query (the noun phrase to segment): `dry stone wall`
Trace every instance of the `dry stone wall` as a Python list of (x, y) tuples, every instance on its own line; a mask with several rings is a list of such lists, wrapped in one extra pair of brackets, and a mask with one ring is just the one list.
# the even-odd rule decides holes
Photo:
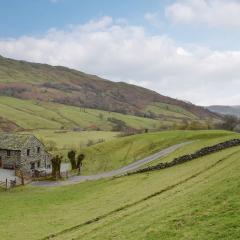
[(208, 147), (203, 148), (200, 150), (192, 154), (186, 155), (181, 156), (176, 158), (170, 162), (162, 163), (158, 164), (154, 166), (150, 166), (136, 171), (131, 173), (128, 173), (128, 175), (147, 172), (152, 171), (159, 170), (175, 166), (176, 165), (180, 164), (199, 158), (216, 152), (229, 148), (237, 146), (240, 146), (240, 139), (234, 139), (232, 140), (231, 140), (224, 142)]

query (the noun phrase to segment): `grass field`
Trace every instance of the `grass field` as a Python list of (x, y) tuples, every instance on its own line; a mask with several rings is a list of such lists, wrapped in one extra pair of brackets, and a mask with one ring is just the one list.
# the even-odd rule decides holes
[(35, 131), (28, 132), (24, 132), (22, 133), (29, 133), (33, 134), (42, 141), (47, 146), (49, 142), (53, 142), (58, 151), (62, 152), (71, 150), (72, 149), (81, 150), (81, 149), (86, 147), (89, 142), (91, 142), (95, 144), (102, 141), (106, 142), (112, 140), (118, 136), (119, 134), (118, 132), (104, 131), (73, 131), (53, 130), (33, 130)]
[(174, 105), (172, 105), (164, 103), (154, 103), (146, 107), (146, 110), (149, 111), (154, 112), (152, 113), (164, 115), (169, 117), (184, 118), (197, 119), (197, 117), (195, 115), (188, 111), (178, 106)]
[[(177, 152), (177, 154), (180, 154), (187, 149), (191, 152), (192, 151), (199, 148), (203, 145), (209, 144), (213, 144), (215, 142), (221, 141), (227, 138), (233, 138), (240, 135), (231, 132), (223, 131), (165, 131), (161, 132), (158, 132), (143, 134), (120, 138), (113, 139), (113, 140), (105, 143), (101, 143), (81, 150), (86, 156), (83, 167), (83, 174), (90, 174), (109, 171), (115, 169), (119, 168), (140, 159), (150, 155), (156, 152), (175, 144), (181, 143), (187, 141), (196, 141), (191, 145), (191, 149), (186, 146), (182, 151)], [(156, 164), (155, 160), (152, 164)]]
[[(108, 171), (119, 168), (170, 146), (187, 141), (195, 141), (191, 144), (191, 148), (188, 147), (182, 148), (175, 152), (176, 155), (181, 155), (185, 154), (185, 149), (191, 151), (188, 149), (196, 150), (203, 146), (207, 146), (221, 141), (227, 138), (231, 139), (237, 134), (232, 132), (222, 131), (166, 131), (141, 134), (125, 137), (119, 137), (117, 132), (97, 131), (84, 131), (76, 132), (72, 131), (50, 130), (35, 130), (30, 132), (40, 139), (47, 147), (53, 145), (55, 149), (50, 153), (55, 154), (60, 154), (64, 156), (64, 161), (68, 163), (67, 152), (72, 149), (73, 149), (80, 153), (84, 153), (86, 157), (84, 161), (83, 169), (82, 170), (83, 174), (93, 174)], [(167, 161), (171, 156), (153, 162), (154, 165), (160, 161)], [(87, 145), (90, 141), (94, 144), (88, 148)], [(105, 141), (102, 143), (98, 142)]]
[(172, 123), (168, 121), (162, 121), (129, 115), (92, 109), (86, 109), (53, 103), (48, 103), (32, 101), (0, 96), (0, 109), (1, 107), (0, 117), (13, 122), (20, 127), (24, 129), (57, 129), (64, 128), (69, 129), (78, 128), (88, 130), (94, 130), (99, 129), (107, 131), (112, 130), (113, 124), (107, 118), (115, 118), (124, 121), (128, 127), (131, 127), (137, 129), (145, 129), (143, 128), (155, 129), (161, 127), (162, 125), (167, 126)]
[[(55, 130), (35, 130), (30, 132), (44, 142), (46, 146), (51, 146), (54, 142), (54, 150), (50, 152), (53, 154), (60, 154), (64, 156), (64, 161), (68, 163), (67, 152), (72, 149), (73, 149), (80, 153), (84, 153), (86, 157), (84, 161), (83, 169), (82, 170), (83, 174), (93, 174), (108, 171), (119, 168), (175, 144), (181, 143), (187, 141), (195, 141), (191, 144), (191, 148), (187, 147), (184, 147), (175, 152), (175, 155), (181, 155), (185, 154), (185, 149), (190, 152), (198, 149), (202, 146), (207, 146), (221, 141), (228, 138), (230, 139), (238, 135), (235, 133), (224, 131), (166, 131), (141, 134), (125, 137), (118, 137), (118, 132), (96, 131), (83, 131), (79, 132)], [(169, 157), (161, 159), (150, 164), (155, 164), (161, 161), (166, 161), (174, 155), (170, 155)], [(87, 148), (89, 141), (95, 144)], [(102, 143), (97, 143), (103, 140), (105, 141)]]
[(180, 148), (175, 151), (167, 156), (154, 161), (154, 162), (147, 164), (146, 165), (146, 166), (150, 166), (155, 165), (162, 162), (168, 162), (179, 156), (182, 156), (187, 154), (191, 154), (195, 152), (204, 147), (211, 146), (225, 141), (230, 140), (234, 138), (240, 138), (240, 134), (236, 133), (233, 133), (228, 135), (211, 138), (205, 138), (199, 139), (196, 141), (194, 141), (188, 145)]
[[(19, 99), (10, 97), (0, 96), (0, 109), (1, 107), (0, 117), (14, 123), (20, 128), (27, 130), (42, 129), (67, 129), (96, 130), (109, 131), (113, 129), (114, 125), (109, 119), (113, 118), (125, 122), (127, 127), (137, 129), (166, 129), (172, 127), (176, 127), (182, 124), (183, 119), (191, 121), (197, 121), (199, 126), (203, 129), (207, 127), (207, 121), (199, 119), (189, 112), (177, 106), (157, 103), (150, 105), (144, 110), (146, 113), (154, 111), (156, 119), (140, 117), (113, 112), (104, 111), (95, 109), (88, 109), (54, 103), (26, 100)], [(1, 129), (1, 121), (0, 123), (0, 131)]]
[[(238, 239), (240, 232), (239, 224), (240, 204), (239, 200), (240, 190), (239, 174), (240, 168), (240, 147), (234, 147), (178, 166), (160, 171), (113, 179), (88, 182), (72, 186), (47, 188), (40, 188), (28, 186), (18, 188), (9, 192), (0, 192), (0, 236), (5, 240), (15, 239), (22, 240), (30, 240), (41, 239), (46, 236), (64, 231), (52, 239), (58, 240), (88, 239), (127, 239), (152, 240), (163, 239), (176, 240), (181, 239), (188, 240), (197, 239), (201, 240), (230, 239)], [(216, 138), (229, 139), (231, 133), (215, 132), (215, 136), (211, 133), (201, 133), (197, 137), (203, 139), (209, 134), (210, 142), (218, 141)], [(192, 151), (192, 145), (187, 145), (184, 151)], [(188, 139), (195, 139), (193, 133)], [(87, 220), (93, 223), (86, 224)]]

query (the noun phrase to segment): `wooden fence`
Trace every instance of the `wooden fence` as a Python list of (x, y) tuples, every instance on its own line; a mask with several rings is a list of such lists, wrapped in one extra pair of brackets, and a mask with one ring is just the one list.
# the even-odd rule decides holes
[(16, 186), (17, 185), (17, 181), (16, 178), (13, 180), (6, 179), (5, 181), (0, 181), (0, 188), (7, 190), (12, 188)]
[(0, 188), (4, 188), (5, 189), (7, 184), (5, 183), (7, 182), (0, 181)]

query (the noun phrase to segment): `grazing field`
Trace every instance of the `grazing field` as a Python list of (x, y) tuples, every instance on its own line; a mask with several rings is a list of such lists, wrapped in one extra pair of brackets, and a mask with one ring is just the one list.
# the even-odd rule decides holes
[(114, 118), (125, 122), (128, 127), (139, 129), (149, 128), (150, 129), (156, 129), (162, 126), (171, 126), (172, 122), (167, 121), (162, 121), (130, 115), (123, 114), (92, 109), (81, 108), (53, 103), (48, 103), (36, 101), (22, 100), (15, 98), (6, 97), (0, 96), (0, 109), (1, 107), (0, 117), (15, 123), (19, 128), (26, 129), (73, 129), (78, 128), (84, 130), (103, 130), (108, 131), (113, 129), (114, 125), (109, 119)]
[[(100, 109), (112, 112), (118, 112), (136, 115), (143, 115), (147, 116), (154, 115), (163, 121), (174, 122), (177, 118), (205, 120), (221, 120), (221, 117), (213, 113), (202, 107), (196, 106), (193, 104), (161, 95), (156, 92), (140, 87), (122, 82), (113, 82), (94, 75), (87, 74), (79, 71), (61, 66), (53, 66), (11, 59), (0, 56), (0, 91), (1, 95), (38, 101), (51, 102), (83, 107), (83, 106), (95, 109)], [(141, 122), (137, 124), (145, 124)]]
[(177, 157), (189, 154), (191, 154), (197, 151), (202, 148), (210, 146), (236, 138), (240, 138), (240, 134), (238, 133), (231, 133), (233, 134), (212, 138), (204, 138), (200, 139), (180, 148), (165, 157), (159, 159), (145, 165), (148, 166), (156, 165), (159, 163), (164, 162), (168, 162), (172, 160)]
[[(11, 97), (0, 96), (0, 106), (1, 110), (0, 115), (0, 130), (14, 130), (12, 126), (14, 123), (16, 129), (21, 130), (50, 129), (66, 129), (70, 130), (74, 129), (81, 130), (95, 130), (110, 131), (116, 128), (116, 120), (122, 122), (119, 124), (125, 124), (125, 127), (136, 129), (167, 129), (172, 127), (176, 128), (182, 125), (184, 121), (192, 122), (197, 121), (198, 126), (201, 130), (207, 128), (210, 123), (216, 122), (216, 120), (208, 122), (206, 119), (202, 120), (196, 117), (196, 116), (180, 107), (174, 105), (157, 103), (150, 105), (141, 113), (147, 117), (141, 117), (113, 112), (99, 110), (95, 109), (83, 108), (66, 105), (50, 102), (45, 102), (19, 99)], [(7, 122), (11, 123), (11, 126), (7, 127), (6, 121)]]
[(33, 134), (48, 146), (49, 144), (53, 144), (56, 149), (55, 151), (61, 152), (68, 151), (72, 149), (80, 150), (85, 147), (89, 144), (95, 144), (102, 141), (106, 142), (112, 140), (118, 136), (119, 134), (118, 132), (106, 131), (82, 131), (48, 130), (33, 130), (35, 131), (27, 132), (22, 132), (25, 133), (29, 133)]
[[(76, 185), (64, 187), (40, 188), (28, 186), (15, 189), (9, 192), (0, 192), (0, 235), (5, 240), (15, 239), (24, 240), (42, 239), (51, 235), (53, 240), (92, 239), (140, 239), (154, 240), (161, 239), (174, 240), (182, 239), (186, 240), (195, 239), (237, 239), (240, 233), (239, 224), (240, 205), (239, 198), (240, 147), (234, 147), (184, 164), (160, 171), (106, 180), (87, 182)], [(215, 132), (215, 137), (208, 133), (213, 143), (218, 137), (224, 139), (223, 133)], [(200, 132), (198, 138), (204, 138), (208, 134)], [(225, 132), (227, 140), (231, 133)], [(187, 139), (196, 139), (193, 134)]]
[[(143, 134), (120, 138), (113, 139), (113, 140), (105, 143), (101, 143), (81, 150), (86, 156), (83, 167), (83, 174), (91, 174), (108, 171), (119, 168), (142, 158), (143, 158), (172, 145), (188, 141), (198, 141), (192, 145), (189, 149), (187, 145), (184, 149), (188, 149), (190, 152), (196, 148), (200, 147), (200, 146), (205, 144), (205, 139), (207, 144), (233, 138), (240, 135), (235, 133), (224, 131), (164, 131), (162, 132), (158, 132)], [(155, 164), (155, 160), (154, 162), (151, 164)]]
[(147, 106), (146, 109), (148, 111), (153, 112), (153, 113), (162, 115), (170, 117), (180, 118), (184, 118), (197, 119), (197, 118), (195, 115), (188, 111), (178, 106), (174, 105), (172, 105), (164, 103), (154, 103), (152, 104)]

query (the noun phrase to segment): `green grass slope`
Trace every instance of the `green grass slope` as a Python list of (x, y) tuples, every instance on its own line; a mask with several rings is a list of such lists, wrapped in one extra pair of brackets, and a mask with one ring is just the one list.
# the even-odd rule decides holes
[(149, 105), (148, 105), (145, 110), (149, 112), (151, 112), (157, 115), (161, 115), (167, 118), (174, 117), (172, 118), (187, 119), (191, 119), (196, 120), (198, 119), (197, 116), (186, 110), (176, 105), (174, 105), (163, 103), (153, 103)]
[[(225, 139), (229, 139), (233, 138), (239, 135), (231, 132), (214, 130), (215, 131), (167, 131), (142, 134), (126, 137), (113, 139), (112, 141), (107, 142), (98, 144), (91, 147), (85, 148), (80, 150), (86, 155), (83, 167), (83, 174), (90, 174), (109, 171), (115, 169), (117, 169), (154, 153), (170, 146), (176, 144), (188, 141), (195, 141), (191, 144), (191, 148), (185, 147), (183, 151), (177, 153), (183, 153), (184, 150), (187, 149), (191, 151), (207, 144), (220, 142)], [(152, 164), (156, 164), (155, 160)]]
[[(42, 141), (46, 146), (54, 144), (53, 145), (53, 147), (56, 148), (56, 152), (60, 152), (61, 153), (69, 151), (71, 149), (76, 149), (76, 150), (84, 148), (90, 143), (95, 144), (102, 141), (110, 141), (114, 139), (118, 136), (119, 132), (105, 131), (74, 131), (42, 130), (34, 130), (36, 131), (27, 132), (23, 132), (23, 134), (28, 133), (34, 134), (34, 135)], [(55, 153), (55, 151), (52, 152)]]
[[(22, 240), (28, 240), (42, 239), (49, 235), (53, 240), (93, 239), (97, 240), (124, 239), (155, 240), (160, 239), (169, 240), (182, 239), (186, 240), (199, 239), (203, 240), (228, 239), (238, 239), (240, 234), (239, 223), (240, 205), (239, 198), (240, 190), (239, 185), (240, 157), (240, 147), (234, 147), (184, 164), (160, 171), (106, 180), (86, 182), (81, 184), (65, 187), (41, 188), (28, 186), (15, 189), (9, 192), (0, 192), (0, 235), (5, 240), (15, 239)], [(215, 137), (212, 141), (217, 141)]]
[[(146, 109), (153, 111), (163, 120), (163, 117), (174, 118), (173, 113), (179, 117), (183, 115), (175, 112), (176, 108), (181, 110), (181, 112), (186, 112), (184, 118), (193, 116), (199, 119), (219, 119), (218, 115), (211, 112), (204, 108), (162, 95), (156, 92), (144, 88), (121, 82), (112, 82), (93, 75), (88, 74), (75, 70), (59, 66), (52, 66), (45, 64), (34, 63), (5, 58), (0, 55), (0, 95), (14, 97), (24, 99), (48, 102), (56, 102), (69, 105), (88, 108), (99, 109), (113, 112), (117, 112), (140, 116), (146, 115)], [(170, 108), (166, 116), (162, 116), (163, 110), (159, 111), (159, 104), (167, 104)]]
[[(128, 128), (143, 129), (148, 128), (148, 129), (171, 128), (171, 127), (181, 125), (183, 119), (188, 119), (188, 121), (198, 121), (199, 124), (206, 128), (206, 121), (198, 119), (198, 118), (185, 110), (173, 105), (158, 105), (157, 110), (152, 109), (151, 107), (146, 109), (146, 113), (154, 111), (158, 114), (164, 114), (162, 118), (157, 118), (153, 119), (148, 117), (142, 117), (94, 109), (84, 108), (54, 103), (49, 103), (40, 101), (26, 100), (10, 97), (0, 96), (0, 109), (1, 107), (0, 118), (4, 119), (4, 121), (0, 121), (0, 129), (9, 131), (23, 129), (61, 129), (59, 128), (69, 129), (78, 128), (86, 130), (99, 130), (108, 131), (113, 129), (114, 125), (110, 119), (113, 118), (124, 122)], [(10, 123), (7, 127), (6, 123)], [(14, 123), (16, 127), (12, 127)]]
[(148, 192), (147, 188), (152, 188), (152, 185), (159, 184), (157, 191), (132, 203), (126, 204), (122, 209), (107, 215), (101, 215), (100, 220), (90, 224), (86, 224), (67, 231), (51, 239), (57, 240), (78, 239), (111, 240), (109, 239), (150, 240), (156, 240), (161, 239), (168, 240), (188, 240), (197, 239), (201, 240), (232, 239), (239, 239), (240, 233), (239, 221), (240, 207), (239, 196), (240, 192), (239, 187), (239, 175), (240, 165), (239, 161), (240, 147), (225, 151), (220, 154), (215, 154), (210, 157), (197, 160), (197, 161), (166, 171), (159, 173), (155, 173), (151, 176), (148, 175), (138, 176), (143, 180), (134, 184), (143, 184), (139, 191)]
[(62, 128), (69, 129), (78, 128), (88, 130), (94, 130), (98, 129), (103, 130), (112, 130), (113, 126), (113, 123), (109, 121), (109, 118), (115, 118), (125, 122), (128, 127), (139, 129), (149, 128), (150, 129), (158, 128), (165, 124), (171, 125), (171, 123), (152, 119), (117, 113), (98, 110), (81, 108), (77, 107), (53, 103), (49, 103), (27, 100), (0, 96), (0, 116), (10, 122), (14, 122), (19, 128), (26, 129), (58, 129)]

